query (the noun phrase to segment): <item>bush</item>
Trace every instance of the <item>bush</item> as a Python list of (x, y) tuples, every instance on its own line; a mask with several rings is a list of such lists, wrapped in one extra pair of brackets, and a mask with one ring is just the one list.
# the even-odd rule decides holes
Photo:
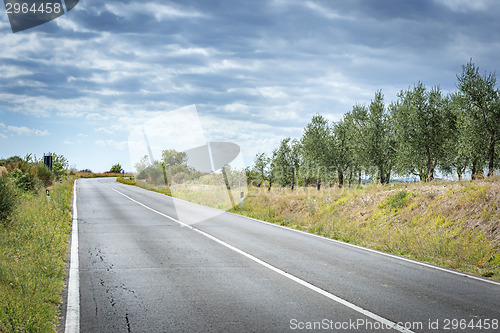
[(110, 172), (113, 173), (121, 173), (123, 170), (122, 166), (118, 163), (116, 164), (115, 164), (111, 167)]
[(147, 167), (138, 174), (136, 178), (139, 179), (145, 179), (151, 184), (159, 185), (163, 185), (165, 184), (165, 180), (162, 167), (160, 164), (155, 164), (157, 165)]
[(52, 185), (55, 177), (55, 174), (50, 170), (42, 164), (39, 164), (35, 166), (34, 167), (36, 171), (36, 174), (42, 187), (46, 188)]
[(131, 177), (132, 178), (126, 179), (121, 177), (117, 177), (117, 180), (115, 181), (128, 185), (136, 185), (135, 179)]
[(28, 172), (24, 172), (19, 169), (14, 169), (9, 175), (11, 178), (14, 184), (20, 189), (24, 191), (32, 191), (36, 189), (36, 182), (37, 184), (36, 178), (29, 173)]
[(10, 215), (14, 208), (15, 204), (15, 192), (8, 180), (7, 176), (2, 176), (0, 179), (0, 223), (5, 224)]

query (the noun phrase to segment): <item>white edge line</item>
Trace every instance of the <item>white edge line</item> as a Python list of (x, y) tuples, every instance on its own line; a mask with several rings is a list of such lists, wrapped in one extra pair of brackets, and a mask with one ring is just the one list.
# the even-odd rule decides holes
[(105, 185), (114, 191), (132, 201), (157, 214), (176, 222), (182, 226), (197, 232), (206, 237), (240, 254), (265, 267), (285, 277), (322, 295), (353, 310), (358, 312), (381, 323), (387, 327), (405, 333), (414, 333), (414, 332), (398, 324), (380, 316), (362, 308), (328, 292), (308, 282), (290, 274), (265, 262), (258, 258), (223, 241), (205, 232), (158, 211), (138, 201), (115, 189), (107, 185)]
[(70, 263), (68, 283), (68, 292), (67, 305), (65, 329), (65, 333), (78, 333), (80, 330), (80, 315), (79, 282), (79, 269), (78, 246), (78, 229), (77, 202), (77, 193), (76, 185), (77, 181), (75, 179), (73, 191), (73, 209), (72, 224), (71, 247)]
[[(377, 254), (392, 258), (397, 259), (425, 267), (453, 274), (458, 276), (472, 279), (500, 286), (500, 282), (458, 271), (453, 270), (439, 266), (400, 256), (369, 248), (353, 244), (307, 232), (300, 230), (261, 220), (251, 217), (217, 209), (188, 201), (180, 198), (170, 197), (170, 198), (206, 208), (218, 210), (222, 213), (230, 214), (238, 217), (245, 218), (261, 223), (278, 228), (280, 228), (291, 231), (318, 238), (338, 244), (347, 246)], [(164, 195), (158, 192), (148, 191), (160, 195)]]

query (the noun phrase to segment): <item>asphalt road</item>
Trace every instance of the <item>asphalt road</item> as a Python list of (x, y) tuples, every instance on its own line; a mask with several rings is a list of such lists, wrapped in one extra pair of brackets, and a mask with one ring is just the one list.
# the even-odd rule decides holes
[(77, 184), (79, 281), (79, 326), (81, 332), (275, 332), (298, 331), (368, 332), (500, 332), (500, 284), (342, 243), (174, 199), (138, 188), (117, 183), (112, 179), (80, 179)]

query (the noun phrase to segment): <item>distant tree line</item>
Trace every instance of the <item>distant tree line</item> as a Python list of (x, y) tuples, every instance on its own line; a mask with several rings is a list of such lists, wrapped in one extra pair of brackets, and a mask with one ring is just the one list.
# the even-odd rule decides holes
[(149, 156), (146, 155), (138, 162), (134, 166), (137, 171), (136, 179), (144, 179), (153, 184), (158, 185), (162, 185), (166, 183), (170, 184), (172, 182), (179, 184), (194, 179), (199, 178), (201, 174), (199, 172), (188, 166), (187, 161), (188, 157), (186, 153), (177, 151), (173, 149), (162, 150), (162, 158), (159, 162), (158, 160), (151, 161)]
[(421, 82), (399, 93), (396, 101), (386, 105), (381, 91), (376, 92), (374, 98), (369, 105), (356, 105), (338, 121), (330, 123), (323, 115), (316, 114), (304, 129), (303, 136), (299, 139), (284, 138), (270, 156), (260, 153), (256, 155), (253, 167), (247, 169), (248, 180), (258, 186), (276, 184), (293, 188), (298, 184), (305, 185), (315, 184), (319, 190), (322, 184), (336, 182), (340, 186), (354, 182), (360, 183), (363, 176), (387, 184), (393, 175), (417, 177), (422, 181), (433, 181), (437, 171), (444, 175), (456, 174), (460, 180), (466, 172), (470, 172), (472, 179), (483, 177), (485, 168), (488, 176), (492, 176), (500, 164), (500, 92), (497, 86), (495, 73), (481, 75), (472, 60), (462, 67), (462, 73), (457, 76), (457, 91), (444, 96), (438, 85), (429, 89)]

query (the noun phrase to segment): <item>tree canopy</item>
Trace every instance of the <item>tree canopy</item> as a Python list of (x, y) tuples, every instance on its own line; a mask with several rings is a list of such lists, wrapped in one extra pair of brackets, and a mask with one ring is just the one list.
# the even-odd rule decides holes
[(383, 91), (378, 90), (369, 105), (357, 104), (338, 121), (329, 122), (325, 116), (317, 113), (305, 127), (301, 139), (284, 138), (270, 157), (263, 153), (257, 154), (251, 175), (258, 178), (259, 182), (274, 182), (281, 186), (309, 185), (314, 182), (319, 190), (322, 183), (337, 183), (340, 187), (355, 180), (361, 182), (361, 176), (387, 184), (393, 176), (417, 176), (423, 181), (432, 181), (439, 171), (443, 176), (455, 173), (460, 180), (467, 171), (473, 179), (482, 176), (484, 167), (488, 167), (488, 176), (492, 176), (500, 164), (500, 93), (496, 83), (495, 73), (479, 74), (479, 68), (471, 61), (462, 67), (462, 73), (457, 76), (458, 91), (444, 95), (438, 85), (428, 89), (421, 81), (399, 93), (397, 100), (385, 105)]

